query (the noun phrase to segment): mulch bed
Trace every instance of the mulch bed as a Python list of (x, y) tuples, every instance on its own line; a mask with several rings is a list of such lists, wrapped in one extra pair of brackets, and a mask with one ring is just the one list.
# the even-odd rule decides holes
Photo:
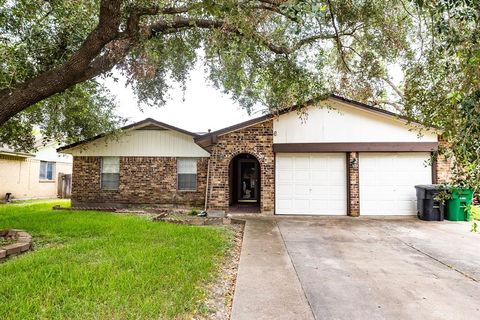
[[(99, 211), (119, 213), (143, 215), (151, 217), (153, 221), (161, 221), (169, 223), (191, 225), (221, 225), (240, 224), (244, 224), (244, 221), (236, 219), (232, 219), (224, 217), (213, 216), (202, 217), (195, 215), (191, 215), (192, 210), (183, 208), (162, 208), (154, 207), (132, 208), (117, 208), (95, 207), (76, 207), (66, 208), (57, 205), (52, 208), (55, 210), (80, 211)], [(201, 211), (193, 211), (197, 213)]]

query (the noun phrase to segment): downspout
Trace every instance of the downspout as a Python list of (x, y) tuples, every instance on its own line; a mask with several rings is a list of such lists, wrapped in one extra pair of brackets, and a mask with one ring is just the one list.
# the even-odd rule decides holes
[(208, 212), (207, 211), (208, 200), (209, 190), (209, 183), (210, 167), (210, 163), (211, 155), (208, 159), (207, 166), (207, 175), (206, 179), (205, 196), (204, 213)]

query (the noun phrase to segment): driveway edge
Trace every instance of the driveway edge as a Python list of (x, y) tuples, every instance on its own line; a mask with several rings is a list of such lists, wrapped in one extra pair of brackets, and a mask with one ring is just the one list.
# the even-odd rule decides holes
[(314, 316), (288, 253), (275, 219), (252, 219), (246, 221), (244, 236), (231, 315), (231, 320), (272, 319), (298, 319), (313, 320)]

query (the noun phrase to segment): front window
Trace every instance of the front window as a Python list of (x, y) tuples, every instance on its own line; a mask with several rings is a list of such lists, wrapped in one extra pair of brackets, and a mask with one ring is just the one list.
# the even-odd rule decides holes
[(118, 190), (119, 184), (119, 157), (102, 157), (101, 176), (101, 188), (104, 190)]
[(52, 181), (54, 180), (55, 168), (55, 162), (40, 161), (40, 166), (39, 179), (42, 180), (47, 180)]
[(177, 172), (178, 190), (183, 191), (196, 191), (197, 187), (197, 159), (189, 158), (181, 158), (183, 159), (178, 159), (177, 164)]

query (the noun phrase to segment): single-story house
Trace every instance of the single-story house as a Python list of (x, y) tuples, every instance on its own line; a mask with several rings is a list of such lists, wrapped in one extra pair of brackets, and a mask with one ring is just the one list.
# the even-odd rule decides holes
[(209, 210), (232, 212), (259, 212), (265, 214), (344, 215), (416, 215), (415, 185), (442, 182), (449, 178), (449, 162), (440, 158), (430, 164), (431, 155), (441, 142), (438, 131), (406, 120), (391, 112), (333, 95), (318, 105), (303, 108), (301, 117), (298, 109), (293, 108), (274, 114), (269, 114), (216, 131), (200, 134), (192, 133), (152, 119), (147, 119), (123, 128), (123, 134), (116, 140), (103, 135), (58, 149), (74, 156), (72, 205), (80, 207), (91, 206), (126, 206), (142, 204), (205, 207)]
[(54, 142), (45, 144), (38, 140), (36, 144), (37, 151), (33, 153), (16, 152), (11, 148), (7, 146), (0, 146), (0, 202), (6, 199), (7, 192), (12, 200), (17, 200), (34, 199), (64, 197), (69, 191), (64, 179), (65, 175), (71, 175), (72, 171), (72, 157), (67, 154), (60, 154), (56, 151), (58, 144)]

